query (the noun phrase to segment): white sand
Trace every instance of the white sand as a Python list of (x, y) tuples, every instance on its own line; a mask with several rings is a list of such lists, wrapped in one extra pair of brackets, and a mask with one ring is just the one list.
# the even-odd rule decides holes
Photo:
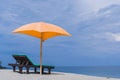
[(84, 75), (78, 74), (64, 73), (56, 72), (51, 73), (53, 74), (47, 75), (43, 75), (31, 73), (32, 74), (23, 74), (25, 73), (21, 74), (16, 72), (14, 72), (11, 70), (6, 70), (2, 69), (4, 70), (0, 70), (0, 80), (120, 80), (120, 79), (114, 78), (99, 77), (91, 76)]

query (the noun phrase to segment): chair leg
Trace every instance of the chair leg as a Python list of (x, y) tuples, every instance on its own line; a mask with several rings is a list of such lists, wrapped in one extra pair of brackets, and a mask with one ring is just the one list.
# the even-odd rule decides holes
[(48, 68), (48, 74), (51, 74), (51, 70), (52, 69)]
[(29, 68), (31, 67), (26, 67), (27, 74), (29, 74)]
[(16, 70), (16, 66), (13, 66), (13, 72), (17, 71)]
[(19, 73), (22, 73), (22, 68), (24, 67), (19, 67)]
[(44, 68), (42, 68), (42, 74), (44, 74)]
[(34, 67), (34, 71), (36, 74), (37, 70), (37, 69), (38, 68)]

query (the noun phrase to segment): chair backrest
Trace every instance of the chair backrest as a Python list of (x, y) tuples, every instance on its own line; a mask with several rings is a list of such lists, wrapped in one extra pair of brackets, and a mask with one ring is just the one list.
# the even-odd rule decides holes
[(26, 55), (20, 55), (16, 54), (18, 55), (15, 54), (13, 55), (12, 55), (14, 59), (15, 59), (18, 64), (27, 65), (34, 65)]

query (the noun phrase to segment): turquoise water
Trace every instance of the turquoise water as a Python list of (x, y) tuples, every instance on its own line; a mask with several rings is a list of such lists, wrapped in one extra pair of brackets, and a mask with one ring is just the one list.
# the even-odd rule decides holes
[(109, 67), (55, 67), (55, 70), (54, 71), (64, 72), (71, 73), (83, 74), (93, 76), (105, 77), (112, 78), (120, 78), (120, 66), (113, 66)]

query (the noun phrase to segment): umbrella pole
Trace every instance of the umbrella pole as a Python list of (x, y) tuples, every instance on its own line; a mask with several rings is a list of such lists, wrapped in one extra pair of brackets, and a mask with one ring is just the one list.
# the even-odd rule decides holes
[(42, 75), (42, 38), (40, 41), (40, 75)]

